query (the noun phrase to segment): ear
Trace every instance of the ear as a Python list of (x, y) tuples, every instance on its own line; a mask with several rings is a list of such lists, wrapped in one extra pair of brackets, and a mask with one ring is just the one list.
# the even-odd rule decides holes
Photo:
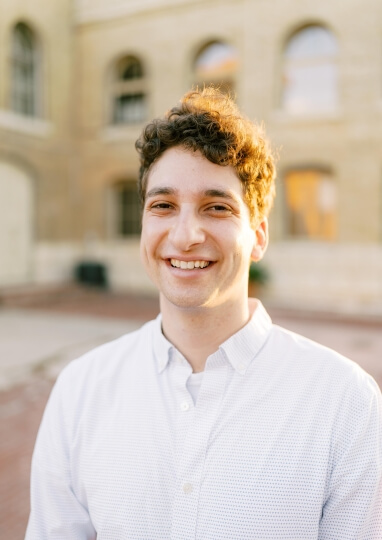
[(269, 239), (268, 232), (268, 222), (267, 218), (264, 218), (257, 227), (255, 231), (255, 242), (251, 254), (251, 259), (255, 262), (260, 261), (263, 257), (267, 248)]

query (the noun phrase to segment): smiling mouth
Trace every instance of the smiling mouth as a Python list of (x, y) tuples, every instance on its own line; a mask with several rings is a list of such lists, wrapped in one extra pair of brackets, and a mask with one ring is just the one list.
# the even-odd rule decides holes
[(192, 270), (196, 268), (202, 269), (205, 268), (210, 265), (210, 261), (199, 260), (191, 261), (185, 261), (174, 259), (170, 259), (171, 266), (173, 267), (182, 269), (187, 270)]

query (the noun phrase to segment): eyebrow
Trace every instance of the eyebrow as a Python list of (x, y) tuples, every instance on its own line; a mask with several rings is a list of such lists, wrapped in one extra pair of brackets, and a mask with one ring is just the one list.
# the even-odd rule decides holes
[[(178, 190), (174, 188), (168, 187), (162, 186), (164, 187), (157, 187), (153, 188), (146, 193), (146, 198), (154, 197), (160, 195), (176, 195), (178, 192)], [(212, 197), (223, 198), (231, 200), (237, 202), (237, 198), (227, 191), (220, 189), (214, 188), (216, 189), (209, 189), (204, 192), (204, 196), (208, 197)]]
[(219, 189), (209, 189), (204, 192), (205, 196), (212, 197), (224, 198), (227, 199), (237, 202), (237, 198), (227, 191)]
[(154, 197), (160, 195), (175, 195), (177, 191), (173, 188), (167, 187), (158, 187), (152, 189), (146, 193), (146, 198)]

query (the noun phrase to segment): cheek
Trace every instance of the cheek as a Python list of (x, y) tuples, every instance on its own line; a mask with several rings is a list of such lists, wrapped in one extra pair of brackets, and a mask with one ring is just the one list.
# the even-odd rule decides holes
[(247, 252), (251, 252), (255, 244), (256, 240), (256, 236), (255, 232), (252, 228), (248, 226), (248, 227), (244, 226), (236, 231), (232, 240), (240, 251), (245, 253)]
[(143, 236), (141, 236), (140, 247), (140, 258), (143, 265), (147, 268), (147, 259), (146, 244), (145, 244)]
[(256, 244), (256, 235), (253, 229), (249, 228), (242, 231), (241, 235), (237, 238), (236, 251), (237, 255), (241, 262), (241, 266), (248, 268), (251, 258), (252, 252)]
[(142, 228), (140, 246), (140, 250), (142, 261), (147, 260), (154, 255), (160, 246), (162, 235), (160, 225), (157, 220), (143, 219), (142, 222)]
[(152, 281), (156, 284), (156, 270), (154, 253), (152, 249), (151, 243), (149, 240), (150, 237), (146, 231), (141, 237), (140, 248), (140, 258), (144, 271), (150, 279)]
[(257, 240), (256, 239), (256, 235), (255, 231), (251, 228), (250, 228), (247, 233), (247, 243), (249, 247), (249, 251), (251, 252), (256, 244)]
[(148, 254), (150, 250), (150, 244), (151, 244), (150, 240), (152, 239), (152, 235), (150, 231), (150, 228), (147, 223), (146, 224), (144, 220), (142, 222), (142, 229), (140, 243), (140, 255), (143, 262), (145, 262), (147, 259)]

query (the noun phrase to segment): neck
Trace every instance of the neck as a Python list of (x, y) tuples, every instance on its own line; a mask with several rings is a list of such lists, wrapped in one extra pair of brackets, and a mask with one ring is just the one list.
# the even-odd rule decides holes
[(207, 358), (217, 350), (221, 344), (247, 324), (249, 319), (256, 307), (256, 302), (251, 299), (243, 298), (242, 302), (237, 302), (232, 305), (219, 306), (208, 308), (180, 308), (161, 297), (162, 326), (164, 335), (182, 354), (188, 361), (195, 372), (203, 371)]

